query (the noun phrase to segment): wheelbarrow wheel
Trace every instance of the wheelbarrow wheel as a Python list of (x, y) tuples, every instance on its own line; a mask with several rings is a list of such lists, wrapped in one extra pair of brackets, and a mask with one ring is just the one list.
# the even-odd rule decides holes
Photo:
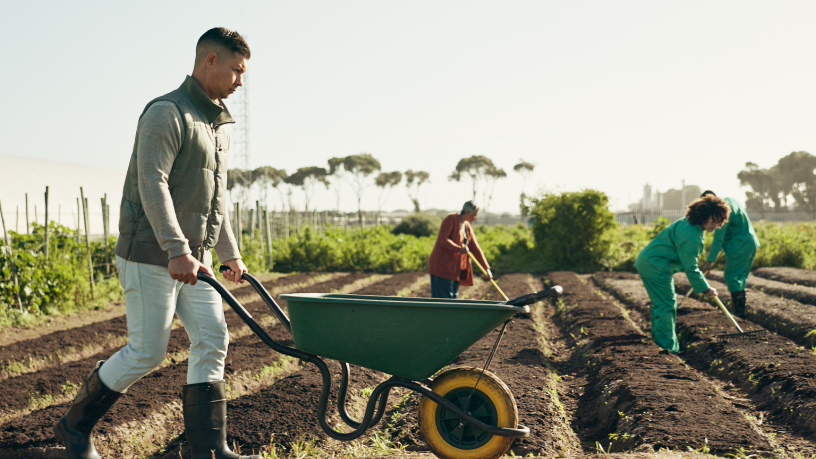
[[(502, 427), (518, 428), (518, 410), (510, 389), (493, 373), (470, 367), (461, 367), (447, 371), (435, 378), (430, 387), (434, 391), (486, 424)], [(468, 424), (462, 424), (455, 413), (423, 396), (419, 405), (419, 423), (421, 435), (434, 454), (443, 459), (495, 459), (505, 454), (512, 442), (512, 438), (489, 434)]]

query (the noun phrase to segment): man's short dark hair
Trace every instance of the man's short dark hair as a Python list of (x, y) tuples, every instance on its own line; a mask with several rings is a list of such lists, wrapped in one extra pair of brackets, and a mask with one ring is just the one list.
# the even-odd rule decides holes
[(715, 222), (724, 222), (728, 220), (731, 212), (730, 206), (722, 199), (713, 195), (705, 195), (689, 204), (686, 212), (686, 216), (689, 222), (694, 225), (702, 225), (708, 222), (709, 218), (713, 218)]
[(703, 197), (710, 194), (710, 195), (715, 196), (717, 195), (712, 191), (711, 190), (707, 190), (703, 192), (700, 197)]
[(250, 59), (250, 50), (248, 45), (244, 38), (237, 32), (221, 27), (217, 27), (209, 30), (202, 35), (199, 39), (196, 46), (197, 54), (209, 45), (213, 45), (243, 56), (247, 59)]

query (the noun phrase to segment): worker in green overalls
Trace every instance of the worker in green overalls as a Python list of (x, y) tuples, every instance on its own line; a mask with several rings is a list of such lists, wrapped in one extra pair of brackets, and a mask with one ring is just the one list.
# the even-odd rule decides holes
[[(721, 248), (725, 252), (726, 260), (724, 272), (725, 282), (732, 298), (732, 305), (735, 316), (745, 319), (746, 311), (746, 284), (757, 249), (760, 244), (750, 220), (745, 210), (737, 200), (727, 197), (722, 199), (729, 205), (731, 212), (728, 221), (719, 229), (714, 232), (713, 241), (710, 248), (706, 263), (702, 269), (704, 273), (708, 272), (717, 258)], [(717, 196), (709, 190), (704, 192), (702, 196), (710, 195)]]
[(717, 296), (716, 290), (709, 285), (698, 266), (698, 258), (704, 248), (704, 231), (712, 232), (721, 226), (728, 220), (730, 209), (726, 202), (714, 195), (708, 195), (694, 201), (688, 206), (685, 217), (676, 221), (657, 235), (638, 255), (635, 266), (651, 299), (651, 329), (654, 342), (661, 348), (671, 353), (679, 353), (679, 343), (675, 330), (677, 307), (673, 273), (685, 272), (694, 291), (711, 296)]

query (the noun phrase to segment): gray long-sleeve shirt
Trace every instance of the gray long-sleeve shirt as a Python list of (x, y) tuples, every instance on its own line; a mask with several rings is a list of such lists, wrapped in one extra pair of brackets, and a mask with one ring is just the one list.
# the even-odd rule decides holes
[[(168, 184), (168, 178), (174, 162), (183, 142), (184, 126), (179, 110), (172, 102), (160, 101), (150, 106), (139, 122), (139, 131), (137, 158), (139, 192), (143, 208), (161, 248), (168, 253), (169, 260), (192, 252), (178, 222)], [(231, 227), (228, 212), (225, 208), (218, 241), (214, 248), (220, 260), (225, 261), (241, 258)]]

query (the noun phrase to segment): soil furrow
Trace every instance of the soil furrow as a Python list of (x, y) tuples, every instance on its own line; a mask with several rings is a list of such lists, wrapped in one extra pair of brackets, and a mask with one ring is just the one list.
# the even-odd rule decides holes
[[(556, 375), (549, 366), (549, 362), (540, 348), (537, 327), (530, 314), (522, 314), (514, 319), (498, 348), (489, 370), (495, 373), (508, 385), (517, 403), (519, 414), (519, 423), (531, 428), (531, 437), (516, 440), (510, 449), (515, 455), (540, 454), (567, 454), (576, 450), (576, 440), (564, 418), (555, 388)], [(429, 451), (419, 435), (418, 416), (418, 395), (412, 394), (403, 415), (397, 423), (395, 439), (412, 451)], [(463, 366), (483, 367), (499, 333), (498, 329), (488, 334), (455, 359), (447, 368)], [(508, 296), (515, 297), (531, 292), (531, 280), (529, 274), (508, 274), (499, 278), (498, 283)], [(502, 300), (497, 292), (490, 291), (487, 298), (492, 300)], [(534, 281), (532, 288), (539, 290), (542, 286)], [(480, 287), (492, 287), (490, 283), (483, 283)], [(467, 291), (473, 292), (476, 288)]]
[[(103, 322), (98, 322), (71, 329), (54, 332), (46, 335), (9, 344), (0, 349), (0, 379), (38, 371), (64, 364), (88, 360), (94, 355), (119, 348), (127, 343), (127, 328), (126, 317), (122, 315)], [(314, 284), (309, 279), (319, 280), (325, 278), (325, 273), (319, 273), (315, 276), (309, 273), (301, 273), (281, 278), (264, 284), (283, 294), (288, 285), (294, 289)], [(173, 331), (168, 348), (170, 354), (190, 345), (185, 333), (180, 334)], [(260, 309), (267, 310), (265, 306), (256, 294), (254, 300), (244, 305), (252, 313)], [(240, 319), (231, 312), (226, 314), (228, 326), (239, 323)], [(249, 293), (242, 298), (250, 298)], [(179, 324), (175, 322), (174, 327), (178, 328)]]
[[(812, 287), (800, 285), (796, 285), (763, 278), (752, 275), (749, 275), (747, 282), (748, 287), (765, 293), (779, 296), (787, 299), (791, 299), (809, 305), (816, 305), (816, 287)], [(725, 282), (722, 271), (711, 271), (707, 277), (721, 282)], [(727, 289), (722, 291), (723, 297), (727, 297)]]
[(755, 276), (787, 283), (803, 285), (811, 287), (816, 287), (816, 271), (795, 268), (781, 267), (767, 267), (755, 269), (752, 272)]
[[(749, 288), (746, 291), (747, 302), (746, 318), (751, 322), (785, 337), (802, 346), (813, 348), (816, 344), (816, 308), (796, 301), (777, 297)], [(720, 297), (724, 304), (730, 307), (731, 300), (726, 285), (713, 279), (716, 276), (710, 276), (709, 283), (720, 293)], [(687, 280), (678, 276), (675, 282), (678, 293), (686, 293), (690, 287)]]
[(574, 394), (578, 401), (574, 427), (588, 451), (597, 445), (607, 451), (656, 451), (662, 448), (685, 451), (706, 448), (717, 454), (734, 454), (740, 451), (766, 452), (773, 449), (771, 443), (727, 401), (723, 398), (709, 381), (684, 365), (676, 356), (664, 354), (626, 318), (618, 307), (574, 274), (575, 273), (549, 273), (550, 280), (564, 288), (563, 308), (560, 313), (561, 324), (574, 340), (573, 362), (576, 374), (586, 378), (587, 383)]
[[(731, 323), (719, 310), (706, 303), (688, 299), (678, 311), (677, 331), (685, 351), (682, 358), (692, 366), (724, 381), (730, 382), (750, 395), (760, 409), (768, 411), (774, 420), (791, 425), (799, 434), (810, 435), (816, 428), (816, 383), (813, 378), (816, 374), (816, 358), (811, 351), (798, 346), (790, 340), (769, 332), (761, 339), (735, 339), (726, 341), (718, 340), (715, 335), (735, 332)], [(595, 276), (616, 297), (642, 314), (649, 315), (650, 300), (639, 278), (617, 279)], [(745, 321), (741, 321), (743, 329), (758, 328)], [(680, 290), (684, 288), (682, 280), (675, 278)]]
[[(98, 448), (102, 453), (119, 454), (130, 457), (147, 450), (151, 453), (183, 430), (178, 402), (181, 386), (186, 383), (186, 360), (154, 371), (132, 386), (97, 426)], [(0, 452), (30, 448), (57, 447), (50, 428), (68, 408), (68, 403), (46, 407), (35, 412), (36, 416), (14, 419), (0, 427)], [(225, 374), (229, 382), (233, 376), (240, 376), (245, 379), (247, 372), (262, 375), (266, 366), (280, 367), (279, 356), (253, 336), (248, 335), (231, 343), (227, 358)], [(349, 281), (353, 282), (369, 275), (340, 277), (305, 288), (300, 291), (320, 292), (340, 287)], [(282, 343), (292, 345), (291, 336), (283, 327), (278, 325), (268, 330), (271, 336)], [(240, 327), (239, 318), (233, 313), (227, 313), (227, 319), (231, 327)], [(257, 312), (267, 307), (260, 301), (246, 305), (248, 310)], [(162, 421), (150, 425), (151, 416)], [(246, 391), (247, 387), (237, 387), (238, 391)], [(248, 328), (243, 326), (240, 333), (244, 334)], [(242, 382), (241, 377), (235, 383)]]

